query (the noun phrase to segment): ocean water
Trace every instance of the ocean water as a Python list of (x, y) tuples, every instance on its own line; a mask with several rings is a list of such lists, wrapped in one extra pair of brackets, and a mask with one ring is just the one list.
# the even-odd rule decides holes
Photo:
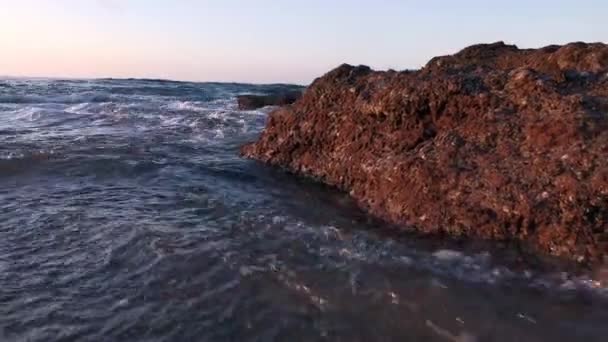
[(263, 128), (269, 110), (237, 111), (235, 96), (242, 93), (263, 93), (285, 87), (206, 83), (185, 83), (150, 80), (45, 80), (1, 79), (0, 84), (0, 341), (565, 341), (606, 341), (608, 334), (608, 289), (597, 271), (524, 255), (513, 248), (478, 242), (465, 244), (398, 234), (364, 214), (342, 193), (239, 157), (239, 145), (254, 140)]

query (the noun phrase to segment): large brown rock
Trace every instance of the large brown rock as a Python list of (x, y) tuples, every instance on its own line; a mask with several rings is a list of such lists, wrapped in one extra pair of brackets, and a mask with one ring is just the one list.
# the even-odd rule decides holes
[(242, 152), (246, 156), (315, 178), (349, 192), (370, 213), (407, 229), (412, 228), (424, 233), (522, 242), (544, 252), (581, 261), (600, 260), (608, 252), (608, 45), (579, 43), (526, 50), (501, 43), (468, 47), (455, 55), (435, 58), (419, 71), (377, 72), (363, 66), (342, 65), (314, 82), (296, 104), (275, 110), (269, 117), (266, 128), (257, 142), (244, 146)]

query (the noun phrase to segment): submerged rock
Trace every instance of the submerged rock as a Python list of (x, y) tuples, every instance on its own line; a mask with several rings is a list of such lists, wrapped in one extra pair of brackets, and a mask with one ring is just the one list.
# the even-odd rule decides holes
[(252, 110), (260, 108), (267, 106), (282, 106), (291, 104), (298, 100), (302, 95), (302, 91), (289, 91), (274, 94), (258, 95), (253, 95), (249, 94), (237, 96), (238, 106), (240, 110)]
[(295, 105), (278, 109), (270, 114), (266, 128), (257, 142), (243, 146), (242, 154), (314, 178), (347, 191), (370, 213), (407, 229), (414, 229), (424, 233), (522, 242), (544, 252), (580, 261), (597, 260), (607, 254), (608, 242), (608, 46), (600, 43), (592, 44), (579, 43), (526, 50), (501, 43), (471, 46), (454, 55), (434, 58), (420, 71), (378, 72), (363, 66), (343, 65), (316, 80)]

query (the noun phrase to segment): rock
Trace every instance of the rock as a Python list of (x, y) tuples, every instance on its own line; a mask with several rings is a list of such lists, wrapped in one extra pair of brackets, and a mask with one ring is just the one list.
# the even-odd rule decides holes
[(585, 262), (599, 260), (607, 255), (608, 213), (608, 45), (578, 43), (534, 49), (522, 49), (502, 43), (471, 46), (454, 55), (434, 58), (420, 71), (380, 72), (361, 66), (343, 65), (314, 81), (296, 104), (278, 109), (270, 114), (266, 128), (257, 142), (243, 146), (242, 153), (246, 156), (314, 178), (348, 192), (361, 206), (372, 214), (405, 229), (413, 229), (428, 234), (489, 239), (522, 243), (543, 252)]
[(237, 96), (238, 106), (240, 110), (252, 110), (261, 108), (267, 106), (282, 106), (291, 104), (298, 100), (302, 95), (302, 91), (290, 91), (286, 92), (281, 92), (273, 94), (259, 95), (254, 95), (250, 94), (242, 95)]

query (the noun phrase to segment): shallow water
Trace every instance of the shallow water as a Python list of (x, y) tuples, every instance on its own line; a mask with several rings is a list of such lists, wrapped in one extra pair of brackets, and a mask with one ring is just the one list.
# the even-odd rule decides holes
[(521, 254), (512, 249), (478, 243), (465, 245), (393, 234), (390, 229), (361, 213), (344, 194), (238, 157), (238, 146), (254, 139), (264, 126), (267, 110), (237, 112), (235, 94), (266, 92), (273, 87), (230, 84), (208, 84), (142, 80), (26, 80), (0, 79), (0, 341), (272, 341), (517, 341), (605, 341), (608, 334), (608, 290), (593, 273), (551, 260), (522, 261)]

